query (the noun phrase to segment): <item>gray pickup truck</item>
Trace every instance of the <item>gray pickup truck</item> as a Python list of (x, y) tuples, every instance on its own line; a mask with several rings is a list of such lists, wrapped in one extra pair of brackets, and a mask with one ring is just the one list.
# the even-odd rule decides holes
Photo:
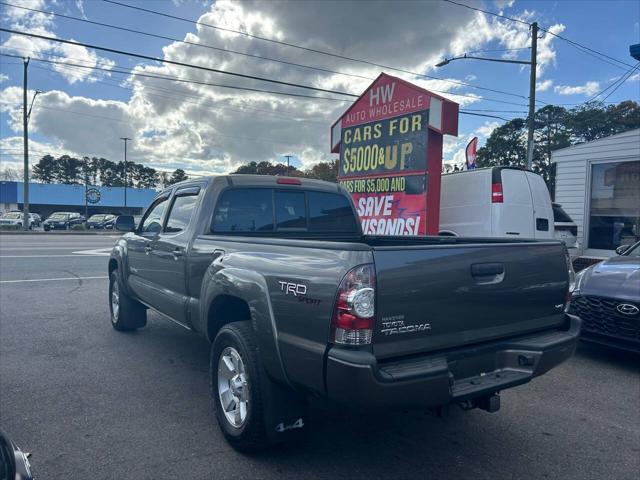
[(311, 395), (360, 409), (434, 409), (452, 404), (494, 412), (499, 408), (499, 391), (528, 382), (569, 358), (575, 350), (581, 320), (567, 313), (572, 270), (562, 242), (441, 237), (388, 237), (363, 235), (349, 194), (340, 185), (319, 181), (285, 177), (229, 175), (179, 183), (159, 193), (136, 227), (132, 217), (119, 216), (115, 228), (127, 232), (115, 244), (108, 264), (111, 324), (119, 332), (145, 326), (148, 307), (176, 323), (205, 335), (212, 344), (210, 366), (211, 390), (218, 422), (227, 440), (239, 451), (253, 451), (298, 434), (307, 428), (306, 404)]

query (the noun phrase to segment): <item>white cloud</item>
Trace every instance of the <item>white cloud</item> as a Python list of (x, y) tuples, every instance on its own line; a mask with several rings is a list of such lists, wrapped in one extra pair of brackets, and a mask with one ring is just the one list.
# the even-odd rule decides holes
[(488, 138), (495, 129), (500, 126), (500, 123), (496, 121), (487, 121), (480, 127), (474, 132), (478, 134), (479, 138), (480, 137)]
[(7, 75), (0, 73), (0, 83), (1, 83), (9, 79), (9, 77)]
[(502, 124), (496, 121), (486, 121), (480, 127), (468, 134), (462, 134), (458, 137), (445, 137), (443, 145), (443, 158), (445, 163), (450, 163), (454, 165), (463, 166), (466, 162), (466, 146), (474, 137), (478, 137), (479, 142), (479, 146), (484, 143), (494, 130)]
[[(11, 34), (1, 45), (3, 52), (21, 55), (29, 55), (36, 58), (44, 54), (51, 54), (59, 57), (58, 61), (85, 65), (92, 67), (99, 65), (103, 68), (110, 69), (114, 66), (114, 62), (105, 58), (98, 56), (95, 52), (84, 47), (67, 44), (62, 44), (46, 40)], [(54, 25), (52, 16), (13, 7), (7, 7), (2, 12), (4, 17), (10, 24), (11, 28), (50, 37), (57, 37), (53, 31)], [(94, 72), (90, 69), (67, 67), (55, 65), (54, 69), (71, 84), (81, 81), (93, 82), (108, 75), (103, 72)], [(47, 9), (44, 0), (25, 0), (19, 3), (25, 7), (37, 9)], [(82, 1), (77, 0), (76, 7), (84, 14)]]
[(590, 96), (596, 94), (600, 89), (600, 83), (596, 81), (588, 81), (583, 85), (572, 86), (566, 85), (556, 85), (553, 91), (561, 95), (583, 95)]
[(536, 90), (537, 92), (541, 92), (546, 91), (553, 86), (554, 82), (554, 81), (550, 79), (547, 79), (536, 83)]
[(81, 15), (84, 19), (88, 19), (87, 18), (84, 8), (84, 0), (75, 0), (75, 3), (76, 7), (81, 14)]
[(627, 82), (633, 82), (640, 81), (640, 73), (636, 73), (627, 79)]
[[(249, 161), (281, 161), (281, 154), (296, 154), (305, 168), (319, 161), (335, 158), (328, 150), (330, 125), (348, 107), (349, 103), (304, 99), (148, 78), (139, 74), (171, 75), (207, 82), (281, 91), (295, 90), (252, 80), (240, 80), (213, 73), (169, 65), (140, 65), (123, 86), (133, 91), (127, 101), (98, 101), (53, 90), (39, 96), (32, 115), (30, 130), (51, 140), (51, 148), (79, 155), (100, 156), (116, 160), (122, 156), (122, 136), (131, 137), (130, 159), (161, 169), (183, 168), (193, 172), (228, 172)], [(407, 3), (400, 9), (391, 2), (378, 3), (375, 8), (363, 10), (361, 2), (338, 2), (328, 8), (325, 2), (241, 2), (217, 0), (199, 21), (322, 50), (336, 51), (347, 56), (395, 66), (409, 71), (433, 73), (433, 65), (445, 54), (480, 48), (492, 41), (510, 49), (528, 44), (529, 35), (527, 27), (497, 20), (440, 2)], [(381, 69), (367, 64), (346, 61), (201, 26), (185, 36), (190, 42), (227, 48), (343, 72), (369, 78), (357, 78), (253, 59), (176, 42), (165, 45), (161, 54), (168, 59), (319, 87), (361, 93)], [(428, 80), (393, 71), (387, 72), (439, 92), (464, 106), (479, 102), (483, 99), (475, 90), (443, 80)], [(54, 46), (48, 42), (40, 44), (29, 40), (24, 47), (63, 55), (76, 63), (113, 65), (92, 51)], [(485, 139), (499, 122), (487, 122), (475, 132), (455, 138), (445, 137), (445, 159), (455, 159), (474, 135)], [(9, 128), (18, 136), (21, 129), (20, 105), (6, 106)], [(85, 76), (77, 69), (60, 69), (69, 83), (104, 80), (99, 75)], [(0, 100), (21, 102), (20, 90), (9, 87), (0, 91)], [(402, 25), (402, 35), (395, 29), (372, 29), (371, 25)], [(53, 24), (40, 24), (40, 29), (52, 36)], [(23, 38), (9, 37), (8, 42), (22, 42)]]
[[(452, 41), (450, 50), (453, 55), (460, 55), (477, 49), (484, 44), (497, 41), (500, 45), (507, 49), (522, 49), (531, 47), (531, 38), (529, 25), (520, 23), (508, 22), (492, 17), (488, 17), (478, 12), (471, 22), (463, 27), (464, 33), (462, 32)], [(548, 66), (555, 64), (556, 54), (553, 44), (555, 37), (550, 34), (543, 34), (537, 43), (537, 66), (536, 73), (540, 79)], [(525, 11), (520, 15), (510, 15), (514, 17), (529, 22), (535, 16), (535, 12)], [(505, 53), (502, 57), (511, 59), (523, 57), (522, 50), (513, 50)], [(565, 30), (565, 26), (561, 24), (554, 24), (548, 28), (549, 32), (558, 34)]]

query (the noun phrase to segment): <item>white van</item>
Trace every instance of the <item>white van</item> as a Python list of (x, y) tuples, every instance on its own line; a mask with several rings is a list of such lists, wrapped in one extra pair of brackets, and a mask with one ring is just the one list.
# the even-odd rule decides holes
[(503, 237), (545, 239), (554, 239), (554, 216), (549, 192), (542, 177), (532, 172), (512, 167), (492, 167), (458, 172), (442, 175), (439, 234), (469, 237)]

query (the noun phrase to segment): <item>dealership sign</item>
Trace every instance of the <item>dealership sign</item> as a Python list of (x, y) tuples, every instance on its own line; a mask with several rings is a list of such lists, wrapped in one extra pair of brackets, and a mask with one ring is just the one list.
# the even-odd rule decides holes
[(438, 233), (439, 200), (443, 134), (457, 135), (458, 105), (401, 79), (382, 73), (331, 128), (332, 152), (339, 153), (339, 182), (351, 193), (365, 234), (386, 235), (421, 235)]

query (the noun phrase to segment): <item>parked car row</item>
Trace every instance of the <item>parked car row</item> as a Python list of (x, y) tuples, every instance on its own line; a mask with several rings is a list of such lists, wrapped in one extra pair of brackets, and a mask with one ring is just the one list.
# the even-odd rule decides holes
[[(39, 214), (35, 213), (29, 213), (28, 227), (31, 229), (42, 226), (45, 231), (54, 230), (69, 230), (75, 225), (86, 223), (87, 229), (105, 229), (109, 230), (114, 228), (115, 221), (118, 216), (117, 214), (104, 213), (91, 215), (87, 220), (83, 215), (76, 212), (68, 212), (63, 211), (52, 213), (44, 222)], [(23, 212), (18, 210), (13, 210), (0, 214), (0, 225), (11, 225), (21, 227), (23, 226)]]
[[(24, 223), (23, 218), (23, 213), (20, 211), (10, 211), (3, 213), (0, 217), (0, 225), (12, 225), (22, 227)], [(41, 217), (37, 214), (29, 213), (29, 217), (28, 224), (29, 229), (40, 226), (42, 222)]]
[(85, 221), (85, 217), (75, 212), (55, 212), (44, 222), (43, 226), (45, 231), (54, 230), (70, 230), (74, 225), (83, 224)]
[(113, 229), (117, 215), (111, 214), (95, 214), (90, 217), (87, 221), (87, 228), (92, 229)]

